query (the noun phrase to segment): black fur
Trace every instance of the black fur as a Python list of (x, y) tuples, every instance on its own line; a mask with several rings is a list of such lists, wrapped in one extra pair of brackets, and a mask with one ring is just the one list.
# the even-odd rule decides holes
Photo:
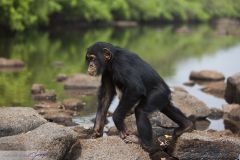
[[(152, 128), (148, 118), (148, 113), (152, 112), (158, 109), (176, 122), (177, 122), (180, 127), (175, 130), (175, 136), (177, 136), (191, 127), (192, 123), (185, 116), (182, 112), (172, 105), (171, 100), (171, 92), (168, 86), (154, 69), (137, 55), (125, 49), (114, 46), (110, 43), (98, 42), (89, 47), (86, 54), (92, 54), (96, 55), (97, 59), (96, 61), (98, 69), (98, 74), (102, 74), (102, 81), (99, 93), (99, 101), (95, 124), (94, 128), (96, 136), (101, 136), (102, 134), (107, 111), (112, 100), (116, 92), (115, 87), (119, 88), (123, 94), (119, 104), (113, 115), (113, 120), (118, 130), (125, 135), (126, 129), (124, 122), (126, 115), (133, 107), (137, 102), (138, 104), (135, 109), (135, 114), (137, 122), (137, 126), (140, 139), (145, 146), (152, 146)], [(107, 61), (104, 59), (103, 48), (107, 48), (111, 54), (111, 59)], [(88, 63), (90, 61), (87, 57)]]

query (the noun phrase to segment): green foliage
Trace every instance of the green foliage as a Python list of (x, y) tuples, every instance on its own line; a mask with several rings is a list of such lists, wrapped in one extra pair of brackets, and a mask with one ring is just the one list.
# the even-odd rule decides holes
[(61, 9), (61, 6), (55, 1), (57, 0), (0, 0), (0, 22), (1, 24), (9, 27), (13, 30), (19, 30), (19, 31), (23, 30), (27, 27), (36, 25), (39, 23), (47, 23), (48, 21), (48, 16), (52, 13)]
[(46, 23), (48, 22), (50, 16), (54, 13), (58, 13), (59, 19), (66, 21), (79, 21), (92, 22), (99, 21), (110, 22), (116, 20), (126, 20), (149, 21), (155, 20), (156, 21), (162, 20), (173, 21), (188, 21), (192, 20), (203, 21), (207, 21), (219, 17), (227, 17), (240, 18), (240, 0), (0, 0), (0, 24), (10, 27), (13, 30), (23, 30), (26, 28)]

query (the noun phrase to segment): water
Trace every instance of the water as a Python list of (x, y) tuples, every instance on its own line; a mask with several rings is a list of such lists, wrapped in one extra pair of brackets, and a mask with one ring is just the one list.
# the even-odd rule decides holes
[[(56, 82), (56, 76), (60, 73), (71, 75), (78, 72), (86, 72), (85, 59), (84, 55), (87, 47), (97, 41), (107, 41), (126, 48), (137, 53), (146, 61), (152, 65), (167, 82), (172, 86), (181, 86), (187, 89), (189, 92), (205, 102), (210, 107), (215, 107), (220, 108), (226, 103), (224, 100), (204, 93), (199, 90), (200, 86), (188, 87), (181, 85), (188, 80), (189, 74), (192, 70), (210, 69), (222, 72), (226, 77), (240, 71), (240, 37), (218, 35), (215, 29), (207, 25), (200, 25), (196, 26), (184, 26), (189, 28), (190, 32), (184, 33), (178, 33), (176, 26), (152, 27), (122, 28), (107, 28), (83, 30), (69, 30), (53, 31), (49, 32), (45, 31), (31, 31), (13, 36), (0, 35), (0, 57), (15, 58), (25, 61), (25, 67), (21, 70), (17, 72), (0, 72), (0, 106), (33, 106), (36, 102), (33, 101), (30, 94), (30, 88), (33, 83), (42, 83), (49, 89), (55, 89), (58, 97), (58, 102), (69, 97), (65, 92), (63, 88), (63, 84)], [(81, 124), (92, 125), (91, 118), (94, 117), (96, 109), (96, 97), (83, 97), (87, 104), (84, 111), (78, 114), (80, 115), (73, 119)], [(222, 120), (211, 121), (210, 128), (221, 130), (224, 128)], [(78, 94), (76, 98), (82, 98)]]

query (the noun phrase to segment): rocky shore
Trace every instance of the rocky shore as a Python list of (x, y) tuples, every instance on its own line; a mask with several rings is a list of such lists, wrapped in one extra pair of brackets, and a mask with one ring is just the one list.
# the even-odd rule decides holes
[[(86, 105), (83, 101), (74, 98), (66, 99), (61, 102), (57, 100), (57, 95), (54, 91), (46, 89), (42, 84), (34, 84), (31, 90), (32, 96), (36, 103), (33, 108), (29, 107), (0, 107), (0, 157), (6, 160), (14, 159), (16, 156), (20, 159), (63, 160), (72, 160), (76, 159), (91, 160), (104, 160), (108, 159), (115, 160), (135, 160), (166, 159), (218, 159), (222, 160), (239, 158), (240, 150), (240, 72), (234, 75), (226, 78), (226, 82), (223, 74), (215, 71), (195, 71), (190, 74), (189, 82), (183, 83), (190, 87), (194, 85), (199, 85), (202, 91), (212, 95), (226, 100), (227, 104), (223, 104), (222, 109), (216, 108), (211, 108), (183, 88), (179, 87), (175, 87), (172, 93), (172, 101), (182, 112), (194, 122), (195, 127), (193, 132), (185, 133), (175, 140), (168, 140), (166, 135), (171, 135), (177, 124), (161, 113), (157, 112), (153, 113), (150, 118), (153, 128), (154, 140), (164, 139), (168, 142), (161, 151), (150, 157), (148, 153), (143, 150), (139, 144), (134, 144), (126, 143), (119, 138), (116, 127), (111, 127), (106, 130), (104, 137), (96, 139), (91, 139), (91, 129), (86, 129), (72, 121), (73, 116), (84, 110)], [(57, 81), (63, 83), (64, 87), (67, 92), (80, 92), (85, 95), (94, 94), (99, 84), (99, 78), (94, 79), (82, 74), (78, 74), (71, 77), (57, 78)], [(211, 120), (217, 119), (223, 119), (225, 126), (225, 130), (221, 131), (207, 130)], [(137, 131), (135, 123), (135, 116), (131, 114), (125, 120), (131, 134), (137, 136)]]

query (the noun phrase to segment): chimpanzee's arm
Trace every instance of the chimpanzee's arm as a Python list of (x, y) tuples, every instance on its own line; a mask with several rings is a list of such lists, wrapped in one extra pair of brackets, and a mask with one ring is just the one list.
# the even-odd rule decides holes
[(111, 76), (106, 72), (102, 74), (101, 86), (100, 87), (98, 97), (98, 104), (96, 116), (94, 127), (94, 132), (95, 132), (93, 136), (98, 137), (102, 136), (103, 132), (103, 130), (105, 123), (107, 112), (115, 94), (115, 90), (114, 85), (112, 81)]

